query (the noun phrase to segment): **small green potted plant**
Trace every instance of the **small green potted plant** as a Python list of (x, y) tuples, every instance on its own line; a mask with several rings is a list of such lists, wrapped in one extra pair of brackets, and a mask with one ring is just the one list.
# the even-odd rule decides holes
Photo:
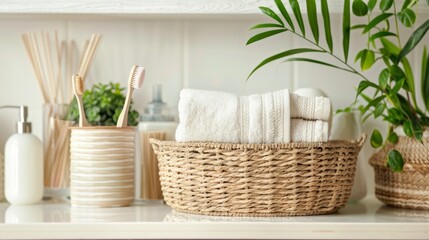
[[(352, 0), (345, 0), (342, 15), (342, 40), (343, 52), (342, 57), (333, 52), (334, 43), (332, 36), (328, 0), (320, 0), (320, 11), (324, 22), (318, 23), (316, 0), (306, 0), (306, 14), (311, 36), (305, 28), (305, 19), (298, 0), (288, 0), (294, 16), (288, 11), (282, 0), (274, 0), (277, 10), (266, 7), (260, 7), (261, 11), (270, 18), (270, 22), (254, 25), (251, 30), (262, 30), (248, 40), (247, 45), (251, 44), (278, 34), (288, 34), (296, 36), (308, 43), (313, 47), (287, 49), (264, 60), (254, 68), (249, 77), (260, 68), (267, 64), (280, 59), (286, 62), (308, 62), (334, 68), (357, 75), (362, 79), (358, 84), (356, 98), (365, 103), (359, 107), (364, 122), (368, 117), (381, 118), (389, 124), (387, 135), (384, 139), (379, 129), (375, 129), (371, 135), (371, 145), (375, 148), (381, 148), (370, 160), (376, 172), (376, 196), (389, 205), (404, 207), (429, 209), (429, 138), (424, 134), (429, 125), (429, 57), (426, 46), (421, 54), (421, 86), (420, 90), (424, 102), (423, 107), (418, 105), (414, 72), (407, 58), (424, 37), (429, 28), (428, 18), (406, 39), (400, 33), (400, 28), (412, 28), (416, 21), (416, 10), (419, 0), (405, 0), (400, 2), (392, 0)], [(354, 60), (360, 63), (360, 69), (354, 68), (349, 62), (350, 31), (360, 31), (366, 47), (357, 53)], [(379, 70), (379, 79), (368, 79), (363, 72), (372, 68)], [(367, 19), (367, 23), (353, 25), (351, 21), (353, 15)], [(319, 60), (318, 56), (328, 55), (340, 64), (333, 64)], [(323, 25), (326, 45), (319, 43), (321, 23)], [(295, 57), (303, 53), (312, 53), (313, 58)], [(420, 6), (427, 8), (429, 3), (425, 4)], [(421, 190), (426, 191), (422, 196)], [(402, 136), (397, 132), (404, 132)]]
[[(83, 95), (84, 108), (88, 123), (93, 126), (115, 126), (125, 101), (125, 97), (123, 94), (124, 88), (121, 88), (119, 83), (109, 83), (107, 84), (99, 83), (94, 85), (90, 90), (86, 90)], [(78, 122), (79, 117), (79, 112), (76, 99), (74, 98), (71, 103), (69, 109), (69, 120)], [(131, 105), (128, 116), (128, 126), (137, 126), (139, 119), (139, 113), (133, 109), (133, 105)]]

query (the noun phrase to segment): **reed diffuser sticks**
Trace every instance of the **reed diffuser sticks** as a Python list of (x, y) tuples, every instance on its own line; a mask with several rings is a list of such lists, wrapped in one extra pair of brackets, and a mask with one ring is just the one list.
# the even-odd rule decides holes
[(70, 79), (73, 74), (77, 73), (85, 79), (101, 39), (101, 34), (92, 34), (91, 38), (85, 42), (85, 45), (80, 52), (74, 40), (61, 40), (57, 31), (53, 33), (43, 31), (39, 32), (28, 32), (23, 34), (22, 38), (28, 57), (30, 61), (44, 101), (44, 133), (43, 131), (45, 159), (44, 163), (45, 179), (44, 178), (45, 187), (54, 188), (69, 188), (69, 168), (70, 164), (69, 157), (69, 132), (68, 128), (73, 124), (66, 119), (68, 110), (67, 107), (73, 97), (73, 90)]

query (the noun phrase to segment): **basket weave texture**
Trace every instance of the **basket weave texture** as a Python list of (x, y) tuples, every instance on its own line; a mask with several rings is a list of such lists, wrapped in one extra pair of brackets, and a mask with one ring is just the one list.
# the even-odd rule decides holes
[(315, 215), (335, 212), (344, 206), (350, 195), (354, 179), (357, 156), (365, 140), (364, 136), (358, 141), (332, 141), (325, 143), (254, 144), (231, 144), (202, 142), (182, 143), (150, 139), (159, 162), (160, 178), (164, 199), (169, 206), (178, 211), (198, 214), (224, 216), (265, 216)]
[[(400, 136), (397, 144), (387, 146), (386, 150), (380, 150), (373, 155), (370, 159), (370, 163), (373, 167), (375, 172), (375, 188), (377, 198), (389, 206), (416, 209), (424, 209), (429, 210), (429, 138), (423, 138), (423, 144), (409, 137)], [(399, 173), (391, 171), (386, 165), (386, 153), (393, 148), (401, 152), (405, 163), (403, 171)]]

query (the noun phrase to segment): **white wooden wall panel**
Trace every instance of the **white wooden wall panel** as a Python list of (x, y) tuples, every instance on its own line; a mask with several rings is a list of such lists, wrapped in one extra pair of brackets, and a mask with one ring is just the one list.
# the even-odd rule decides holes
[[(26, 54), (24, 46), (21, 39), (21, 34), (28, 31), (41, 30), (59, 30), (60, 34), (64, 34), (66, 29), (66, 22), (62, 21), (16, 20), (11, 21), (0, 21), (0, 81), (1, 85), (0, 90), (0, 105), (25, 105), (29, 106), (29, 118), (33, 123), (33, 132), (40, 136), (42, 133), (41, 129), (42, 117), (42, 96), (38, 85), (34, 76), (32, 67)], [(15, 132), (15, 122), (19, 120), (18, 110), (0, 110), (0, 151), (3, 152), (5, 142), (9, 136)]]
[(254, 67), (264, 58), (284, 49), (292, 46), (292, 41), (288, 42), (279, 36), (278, 38), (269, 39), (264, 43), (245, 46), (247, 40), (251, 33), (247, 30), (255, 23), (251, 21), (199, 21), (197, 22), (187, 22), (185, 35), (186, 39), (185, 47), (186, 75), (184, 86), (202, 89), (212, 89), (230, 92), (243, 95), (272, 91), (277, 89), (288, 88), (292, 88), (292, 68), (285, 65), (273, 64), (259, 71), (246, 82), (246, 78)]
[[(7, 13), (68, 13), (113, 14), (192, 14), (200, 15), (203, 14), (230, 14), (234, 15), (249, 14), (261, 14), (257, 6), (274, 6), (273, 0), (18, 0), (0, 0), (0, 12)], [(344, 1), (338, 0), (329, 0), (331, 12), (342, 12)], [(300, 5), (302, 5), (304, 10), (306, 5), (304, 0), (299, 0)], [(419, 8), (419, 11), (428, 13), (427, 9)], [(418, 4), (424, 5), (426, 1), (422, 1)]]

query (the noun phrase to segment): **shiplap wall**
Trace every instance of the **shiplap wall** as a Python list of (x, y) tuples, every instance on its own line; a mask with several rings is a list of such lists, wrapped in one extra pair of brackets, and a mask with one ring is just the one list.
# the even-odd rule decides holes
[[(307, 45), (301, 40), (290, 35), (281, 35), (246, 47), (245, 43), (251, 34), (248, 30), (253, 24), (262, 22), (260, 17), (242, 19), (238, 18), (190, 19), (128, 19), (107, 17), (64, 19), (60, 17), (21, 16), (0, 18), (0, 105), (23, 104), (29, 106), (30, 116), (35, 134), (41, 137), (42, 127), (42, 98), (19, 35), (27, 31), (48, 30), (58, 30), (62, 38), (73, 39), (81, 43), (94, 32), (102, 33), (103, 38), (90, 71), (88, 82), (119, 82), (125, 86), (130, 68), (135, 63), (146, 67), (147, 75), (143, 89), (135, 92), (134, 97), (136, 107), (141, 113), (151, 97), (151, 86), (156, 83), (164, 84), (163, 93), (164, 99), (174, 110), (177, 105), (179, 92), (183, 87), (225, 91), (240, 94), (260, 93), (283, 88), (297, 89), (303, 87), (316, 87), (322, 89), (332, 100), (334, 109), (346, 107), (354, 100), (356, 86), (360, 79), (347, 73), (305, 63), (272, 64), (260, 70), (246, 83), (246, 78), (252, 69), (264, 58), (289, 48)], [(18, 112), (14, 110), (1, 110), (0, 115), (0, 150), (3, 151), (5, 141), (14, 131), (14, 124), (18, 117)], [(332, 31), (334, 35), (335, 52), (342, 56), (341, 31), (341, 15), (334, 15)], [(361, 48), (360, 34), (356, 32), (352, 34), (350, 61)], [(382, 126), (381, 122), (370, 120), (362, 126), (364, 131), (370, 133), (375, 126)], [(411, 59), (411, 64), (419, 69), (418, 63), (421, 57), (421, 47)], [(373, 151), (367, 144), (361, 156), (361, 161), (366, 161)], [(364, 74), (373, 80), (378, 78), (377, 68)], [(372, 170), (367, 166), (368, 179), (372, 179)], [(420, 20), (429, 18), (427, 14), (418, 16)], [(327, 61), (333, 60), (327, 56), (320, 58)], [(422, 42), (428, 42), (427, 36)], [(420, 74), (417, 70), (417, 80)]]

